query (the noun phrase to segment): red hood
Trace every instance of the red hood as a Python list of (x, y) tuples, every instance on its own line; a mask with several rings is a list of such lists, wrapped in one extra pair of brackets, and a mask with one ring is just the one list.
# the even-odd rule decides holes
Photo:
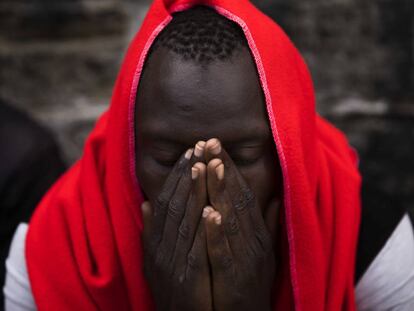
[(256, 63), (265, 97), (268, 114), (284, 180), (284, 207), (282, 249), (282, 259), (279, 265), (280, 273), (275, 292), (275, 308), (279, 310), (355, 310), (353, 288), (354, 262), (360, 211), (360, 177), (356, 167), (356, 158), (342, 134), (316, 114), (312, 82), (307, 68), (301, 56), (281, 28), (246, 0), (209, 0), (155, 0), (140, 30), (130, 45), (115, 86), (110, 108), (101, 118), (87, 141), (83, 156), (54, 186), (42, 201), (31, 221), (27, 242), (26, 254), (30, 279), (38, 310), (149, 310), (153, 306), (148, 288), (142, 273), (142, 250), (140, 238), (142, 223), (139, 206), (143, 199), (135, 174), (134, 109), (137, 88), (146, 55), (154, 39), (172, 18), (171, 13), (200, 4), (211, 6), (221, 14), (239, 24), (244, 31)]

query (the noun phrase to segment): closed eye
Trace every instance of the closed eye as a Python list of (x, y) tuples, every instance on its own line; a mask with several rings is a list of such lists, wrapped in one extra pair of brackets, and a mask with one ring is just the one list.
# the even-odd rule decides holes
[(155, 159), (157, 163), (163, 166), (168, 167), (173, 167), (177, 161), (179, 159), (169, 160), (161, 160)]
[(248, 159), (244, 158), (233, 158), (233, 162), (238, 166), (247, 166), (252, 165), (257, 162), (259, 158)]
[(263, 147), (260, 145), (256, 146), (246, 146), (239, 148), (230, 150), (230, 155), (236, 165), (243, 166), (247, 166), (252, 165), (258, 161), (261, 157), (263, 153)]
[(151, 153), (152, 158), (154, 159), (156, 163), (165, 167), (173, 167), (180, 157), (180, 152), (173, 149), (166, 149), (154, 148)]

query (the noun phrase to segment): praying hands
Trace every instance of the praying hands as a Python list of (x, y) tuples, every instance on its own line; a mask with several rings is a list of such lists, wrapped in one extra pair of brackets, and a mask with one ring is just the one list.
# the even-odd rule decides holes
[(142, 208), (144, 223), (144, 232), (143, 236), (145, 261), (144, 270), (158, 310), (271, 310), (271, 294), (275, 273), (274, 243), (276, 232), (279, 203), (275, 200), (264, 211), (264, 218), (255, 196), (232, 160), (217, 138), (205, 142), (198, 142), (194, 149), (190, 149), (179, 159), (170, 173), (158, 198), (153, 202), (144, 202)]

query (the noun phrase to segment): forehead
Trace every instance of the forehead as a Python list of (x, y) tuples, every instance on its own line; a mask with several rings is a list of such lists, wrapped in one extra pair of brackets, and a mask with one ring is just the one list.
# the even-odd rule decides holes
[(138, 90), (136, 105), (136, 117), (137, 127), (143, 135), (156, 133), (163, 134), (175, 134), (177, 140), (182, 140), (183, 144), (192, 143), (196, 140), (217, 137), (223, 140), (236, 140), (247, 134), (268, 135), (269, 129), (263, 94), (254, 62), (249, 52), (245, 49), (239, 50), (229, 59), (225, 61), (214, 61), (207, 65), (201, 65), (191, 60), (184, 60), (179, 56), (162, 48), (154, 53), (147, 62)]

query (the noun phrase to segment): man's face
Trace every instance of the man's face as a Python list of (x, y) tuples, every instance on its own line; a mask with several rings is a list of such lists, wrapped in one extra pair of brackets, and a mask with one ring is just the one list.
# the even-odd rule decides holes
[(260, 207), (264, 210), (270, 200), (280, 195), (282, 187), (280, 169), (268, 120), (263, 94), (253, 59), (247, 50), (237, 51), (229, 60), (212, 62), (204, 67), (192, 61), (186, 61), (163, 48), (158, 48), (149, 59), (139, 85), (136, 104), (136, 165), (139, 182), (147, 199), (154, 200), (160, 192), (165, 180), (175, 163), (183, 152), (201, 140), (206, 141), (211, 138), (218, 138), (257, 197)]

